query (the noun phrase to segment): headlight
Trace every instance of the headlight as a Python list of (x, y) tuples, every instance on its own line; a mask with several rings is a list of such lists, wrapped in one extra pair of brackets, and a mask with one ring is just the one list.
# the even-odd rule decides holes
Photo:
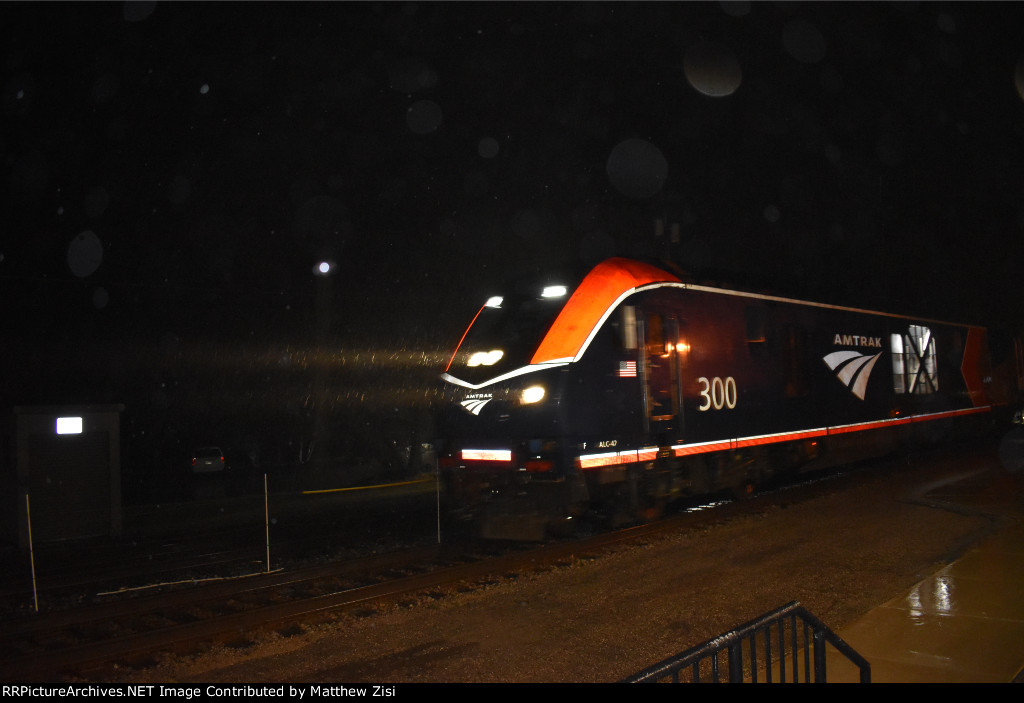
[(529, 387), (523, 390), (520, 397), (522, 404), (528, 404), (537, 403), (543, 399), (545, 395), (545, 389), (541, 386), (538, 385)]
[(496, 364), (502, 357), (504, 353), (500, 350), (494, 350), (487, 352), (476, 352), (471, 355), (467, 361), (467, 366), (473, 367), (482, 366), (490, 366)]

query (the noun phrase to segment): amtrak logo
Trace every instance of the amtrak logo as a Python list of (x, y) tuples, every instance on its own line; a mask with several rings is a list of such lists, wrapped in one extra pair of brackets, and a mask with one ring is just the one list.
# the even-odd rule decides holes
[(484, 406), (493, 399), (492, 394), (475, 393), (467, 395), (465, 399), (460, 403), (463, 408), (474, 415), (479, 415)]
[(822, 359), (832, 370), (837, 372), (837, 378), (850, 389), (853, 394), (861, 400), (865, 399), (867, 383), (873, 368), (881, 355), (881, 351), (873, 356), (865, 355), (855, 351), (838, 351), (827, 355)]

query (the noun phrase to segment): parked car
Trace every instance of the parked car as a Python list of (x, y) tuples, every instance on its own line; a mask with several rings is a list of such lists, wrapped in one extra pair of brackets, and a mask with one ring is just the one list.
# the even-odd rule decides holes
[(203, 473), (222, 472), (225, 468), (226, 464), (223, 451), (218, 447), (202, 447), (195, 450), (192, 460), (192, 473)]

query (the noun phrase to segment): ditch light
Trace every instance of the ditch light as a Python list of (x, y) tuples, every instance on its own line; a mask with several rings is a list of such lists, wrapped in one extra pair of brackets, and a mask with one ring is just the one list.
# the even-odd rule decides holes
[(463, 449), (461, 455), (463, 461), (488, 461), (511, 462), (512, 458), (512, 454), (511, 450), (507, 450)]

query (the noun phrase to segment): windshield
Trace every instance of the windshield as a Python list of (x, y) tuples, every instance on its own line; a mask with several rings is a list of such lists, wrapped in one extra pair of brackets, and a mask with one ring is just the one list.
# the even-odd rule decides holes
[(480, 312), (468, 331), (448, 369), (450, 375), (473, 384), (481, 383), (529, 364), (536, 349), (567, 300), (568, 292), (564, 286), (540, 288), (542, 294), (533, 296), (517, 295), (491, 298)]

